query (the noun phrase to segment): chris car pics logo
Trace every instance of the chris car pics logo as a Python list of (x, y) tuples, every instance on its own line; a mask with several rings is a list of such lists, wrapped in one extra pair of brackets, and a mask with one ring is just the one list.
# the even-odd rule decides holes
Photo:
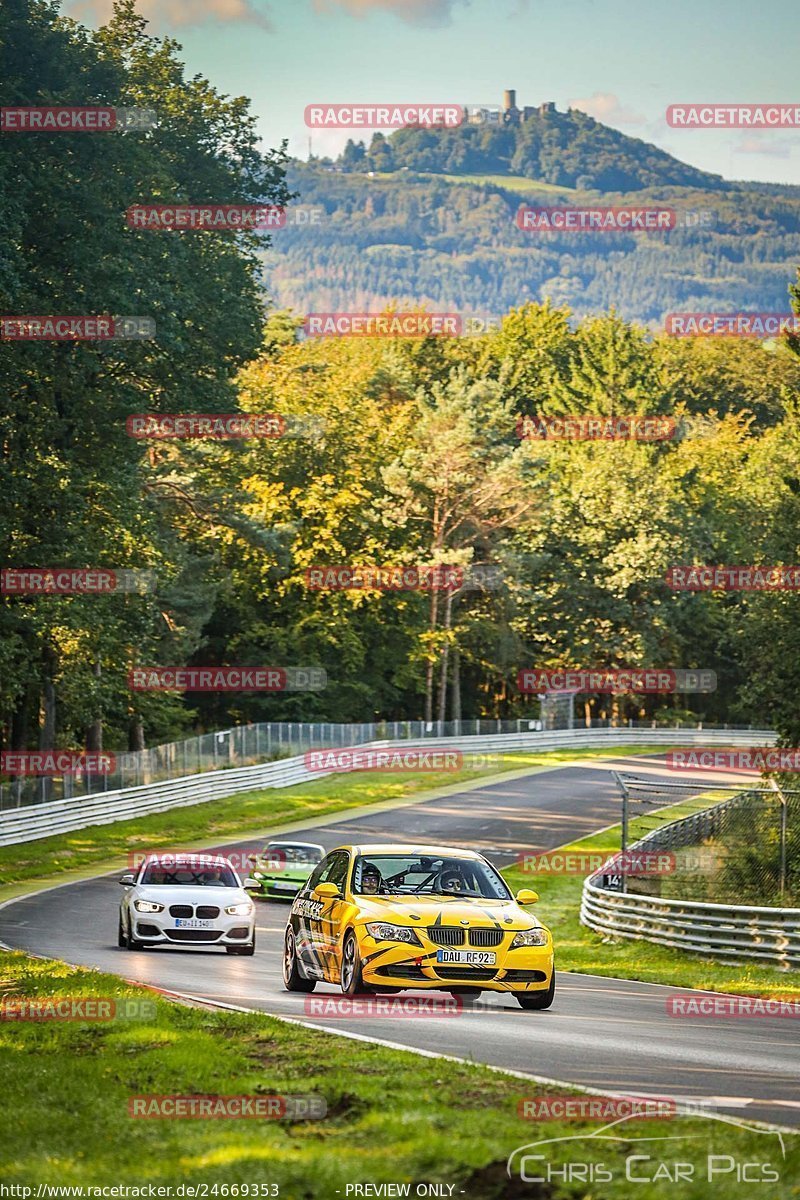
[[(783, 1131), (767, 1129), (709, 1111), (703, 1115), (711, 1125), (698, 1126), (698, 1132), (681, 1134), (670, 1131), (658, 1136), (650, 1126), (641, 1134), (623, 1127), (639, 1116), (634, 1112), (602, 1126), (592, 1132), (536, 1141), (519, 1147), (512, 1152), (507, 1161), (507, 1175), (526, 1184), (555, 1185), (592, 1185), (591, 1194), (607, 1196), (609, 1192), (595, 1192), (596, 1185), (623, 1182), (636, 1185), (659, 1185), (681, 1189), (672, 1193), (659, 1191), (658, 1195), (688, 1195), (686, 1184), (696, 1187), (708, 1183), (720, 1189), (737, 1184), (755, 1185), (779, 1182), (786, 1153)], [(730, 1132), (723, 1147), (714, 1148), (714, 1135), (731, 1127), (764, 1137), (763, 1150), (750, 1146), (745, 1154), (730, 1153)], [(643, 1196), (656, 1194), (648, 1189)], [(718, 1194), (709, 1189), (706, 1194)]]

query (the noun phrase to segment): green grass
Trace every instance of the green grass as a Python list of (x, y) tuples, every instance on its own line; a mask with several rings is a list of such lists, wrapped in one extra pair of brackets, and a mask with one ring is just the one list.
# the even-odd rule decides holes
[(575, 760), (647, 753), (656, 749), (643, 747), (625, 749), (604, 747), (596, 750), (570, 750), (502, 755), (502, 765), (496, 769), (405, 773), (360, 772), (332, 776), (289, 788), (256, 790), (214, 801), (108, 825), (100, 825), (28, 843), (0, 848), (0, 902), (20, 891), (8, 885), (65, 879), (68, 874), (93, 868), (122, 866), (128, 852), (157, 849), (201, 849), (245, 836), (264, 837), (281, 825), (340, 814), (352, 809), (400, 801), (407, 797), (421, 798), (432, 791), (483, 780), (500, 772), (547, 767)]
[[(533, 888), (541, 897), (536, 913), (553, 932), (558, 970), (585, 973), (729, 993), (800, 997), (800, 973), (757, 964), (724, 963), (699, 954), (684, 952), (638, 939), (612, 939), (603, 937), (579, 923), (579, 914), (584, 878), (576, 875), (536, 875), (513, 866), (502, 873), (513, 890), (525, 887)], [(564, 850), (609, 855), (620, 849), (620, 826), (614, 827), (572, 843)], [(714, 793), (687, 800), (661, 810), (673, 820), (707, 806)], [(652, 828), (652, 822), (633, 820), (630, 826), (629, 844)]]
[(543, 181), (534, 181), (523, 176), (485, 173), (458, 174), (419, 171), (407, 172), (396, 171), (394, 172), (376, 172), (370, 178), (375, 179), (396, 181), (410, 174), (414, 180), (442, 180), (453, 183), (495, 187), (521, 193), (545, 192), (557, 195), (575, 195), (579, 190), (566, 186), (549, 184)]
[(552, 193), (558, 195), (575, 195), (578, 190), (567, 186), (554, 185), (540, 181), (534, 181), (522, 176), (494, 174), (442, 174), (427, 176), (431, 178), (442, 179), (455, 183), (466, 183), (482, 186), (486, 185), (520, 193), (541, 192)]
[[(81, 1186), (206, 1184), (210, 1188), (277, 1184), (281, 1200), (337, 1200), (351, 1183), (441, 1183), (454, 1185), (453, 1195), (479, 1199), (605, 1197), (608, 1191), (559, 1182), (541, 1190), (506, 1179), (505, 1164), (510, 1151), (536, 1140), (590, 1133), (600, 1121), (534, 1122), (517, 1116), (521, 1098), (565, 1093), (568, 1089), (536, 1084), (476, 1066), (422, 1057), (289, 1024), (264, 1015), (236, 1014), (180, 1006), (108, 975), (12, 953), (0, 954), (0, 998), (94, 997), (155, 1000), (155, 1012), (139, 1020), (98, 1022), (0, 1021), (0, 1059), (6, 1112), (0, 1144), (0, 1176), (5, 1184)], [(770, 1200), (797, 1195), (790, 1181), (800, 1178), (799, 1138), (786, 1136), (787, 1158), (783, 1160), (777, 1137), (695, 1117), (627, 1122), (621, 1143), (570, 1142), (556, 1148), (550, 1160), (601, 1162), (614, 1174), (613, 1200), (699, 1199), (710, 1194), (705, 1165), (708, 1153), (729, 1154), (741, 1161), (772, 1161), (783, 1181), (768, 1188)], [(271, 1120), (135, 1119), (128, 1115), (129, 1097), (147, 1095), (280, 1095), (312, 1092), (327, 1101), (328, 1117), (314, 1122)], [(671, 1185), (626, 1183), (624, 1157), (635, 1152), (694, 1165), (698, 1181), (677, 1191)], [(753, 1187), (723, 1176), (726, 1196), (752, 1200)], [(531, 1036), (546, 1035), (547, 1015), (531, 1014)], [(639, 1137), (680, 1137), (679, 1141), (637, 1144)]]

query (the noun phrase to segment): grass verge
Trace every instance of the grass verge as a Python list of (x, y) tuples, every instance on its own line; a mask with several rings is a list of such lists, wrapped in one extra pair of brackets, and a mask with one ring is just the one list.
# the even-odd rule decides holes
[[(115, 869), (130, 851), (158, 849), (200, 849), (234, 840), (241, 835), (266, 836), (281, 825), (340, 814), (347, 810), (395, 802), (408, 798), (421, 799), (465, 783), (484, 782), (489, 775), (486, 769), (466, 769), (459, 771), (400, 773), (362, 772), (324, 777), (314, 782), (281, 789), (261, 789), (210, 802), (107, 825), (99, 825), (45, 839), (0, 848), (0, 902), (15, 893), (8, 885), (37, 881), (59, 881), (59, 876), (93, 867)], [(584, 759), (638, 755), (655, 752), (657, 747), (615, 748), (590, 749), (501, 755), (501, 765), (490, 774), (548, 767)]]
[[(553, 932), (557, 967), (561, 970), (737, 994), (751, 994), (800, 998), (800, 973), (752, 963), (733, 964), (637, 939), (612, 939), (598, 934), (579, 923), (579, 915), (584, 878), (580, 876), (533, 874), (513, 866), (502, 871), (511, 889), (532, 888), (541, 896), (537, 913)], [(618, 825), (565, 846), (564, 852), (611, 854), (620, 849), (620, 829)], [(659, 811), (677, 819), (709, 804), (709, 797), (683, 801)], [(653, 827), (633, 819), (630, 828), (629, 844)]]
[[(102, 1021), (0, 1021), (0, 1051), (4, 1097), (9, 1101), (0, 1142), (0, 1176), (8, 1186), (206, 1185), (206, 1196), (278, 1195), (284, 1200), (338, 1200), (354, 1184), (400, 1184), (439, 1183), (468, 1200), (605, 1196), (611, 1184), (598, 1189), (559, 1177), (536, 1188), (506, 1174), (506, 1158), (515, 1148), (545, 1139), (574, 1136), (581, 1140), (530, 1149), (545, 1156), (543, 1162), (528, 1162), (527, 1173), (565, 1172), (565, 1163), (602, 1164), (601, 1180), (613, 1179), (613, 1200), (699, 1199), (710, 1194), (708, 1155), (730, 1155), (731, 1164), (711, 1182), (724, 1184), (726, 1196), (751, 1200), (753, 1183), (737, 1184), (732, 1162), (770, 1163), (777, 1175), (769, 1196), (788, 1200), (800, 1175), (800, 1138), (787, 1136), (785, 1159), (777, 1136), (699, 1117), (631, 1121), (613, 1131), (623, 1140), (598, 1144), (585, 1139), (604, 1122), (596, 1120), (529, 1121), (518, 1116), (519, 1100), (567, 1092), (482, 1068), (353, 1041), (258, 1014), (237, 1014), (180, 1006), (112, 976), (12, 953), (0, 953), (0, 998), (155, 1000), (142, 1019)], [(160, 1095), (255, 1096), (314, 1093), (327, 1101), (328, 1116), (317, 1121), (238, 1119), (136, 1119), (128, 1115), (130, 1097)], [(627, 1182), (626, 1157), (646, 1154), (633, 1173), (653, 1178), (660, 1160), (690, 1164), (694, 1180), (677, 1188), (661, 1172), (661, 1183)], [(547, 1014), (531, 1014), (531, 1036), (546, 1035)], [(640, 1143), (655, 1136), (680, 1140)]]

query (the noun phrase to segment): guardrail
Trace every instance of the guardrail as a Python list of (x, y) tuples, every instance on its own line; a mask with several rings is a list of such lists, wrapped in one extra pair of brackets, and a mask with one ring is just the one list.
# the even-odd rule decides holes
[(589, 878), (584, 885), (580, 918), (582, 923), (598, 933), (621, 938), (636, 938), (676, 948), (739, 961), (746, 959), (773, 963), (784, 969), (800, 968), (800, 909), (783, 909), (656, 898), (608, 891), (592, 883)]
[[(141, 786), (61, 800), (0, 812), (0, 846), (18, 844), (101, 824), (107, 824), (213, 800), (254, 789), (287, 787), (321, 777), (331, 772), (307, 770), (304, 755), (246, 767), (208, 772)], [(480, 735), (456, 738), (428, 738), (365, 743), (374, 748), (451, 748), (473, 753), (574, 748), (599, 748), (603, 746), (655, 745), (662, 746), (686, 745), (761, 746), (774, 742), (776, 735), (771, 731), (679, 730), (610, 728)]]
[[(658, 897), (611, 891), (597, 882), (603, 876), (601, 871), (587, 878), (583, 887), (580, 922), (597, 933), (617, 938), (640, 939), (675, 948), (735, 961), (754, 960), (773, 964), (785, 970), (800, 968), (800, 910), (762, 906), (750, 906)], [(695, 844), (723, 825), (729, 813), (748, 793), (742, 793), (707, 809), (670, 823), (648, 834), (630, 847), (631, 852)]]

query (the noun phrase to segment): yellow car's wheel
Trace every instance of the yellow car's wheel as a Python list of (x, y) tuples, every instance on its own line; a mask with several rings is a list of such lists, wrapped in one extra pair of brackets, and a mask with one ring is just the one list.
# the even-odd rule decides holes
[(296, 943), (292, 929), (288, 927), (286, 931), (283, 964), (283, 978), (286, 989), (290, 991), (310, 993), (314, 991), (316, 984), (316, 980), (308, 979), (301, 975), (297, 959)]
[(344, 939), (342, 954), (340, 982), (343, 993), (349, 996), (364, 994), (371, 990), (363, 980), (360, 956), (356, 937), (353, 930), (348, 930)]
[(517, 993), (516, 997), (521, 1007), (527, 1010), (541, 1010), (550, 1008), (554, 1000), (555, 984), (555, 973), (553, 972), (551, 976), (551, 980), (548, 989), (539, 992)]

